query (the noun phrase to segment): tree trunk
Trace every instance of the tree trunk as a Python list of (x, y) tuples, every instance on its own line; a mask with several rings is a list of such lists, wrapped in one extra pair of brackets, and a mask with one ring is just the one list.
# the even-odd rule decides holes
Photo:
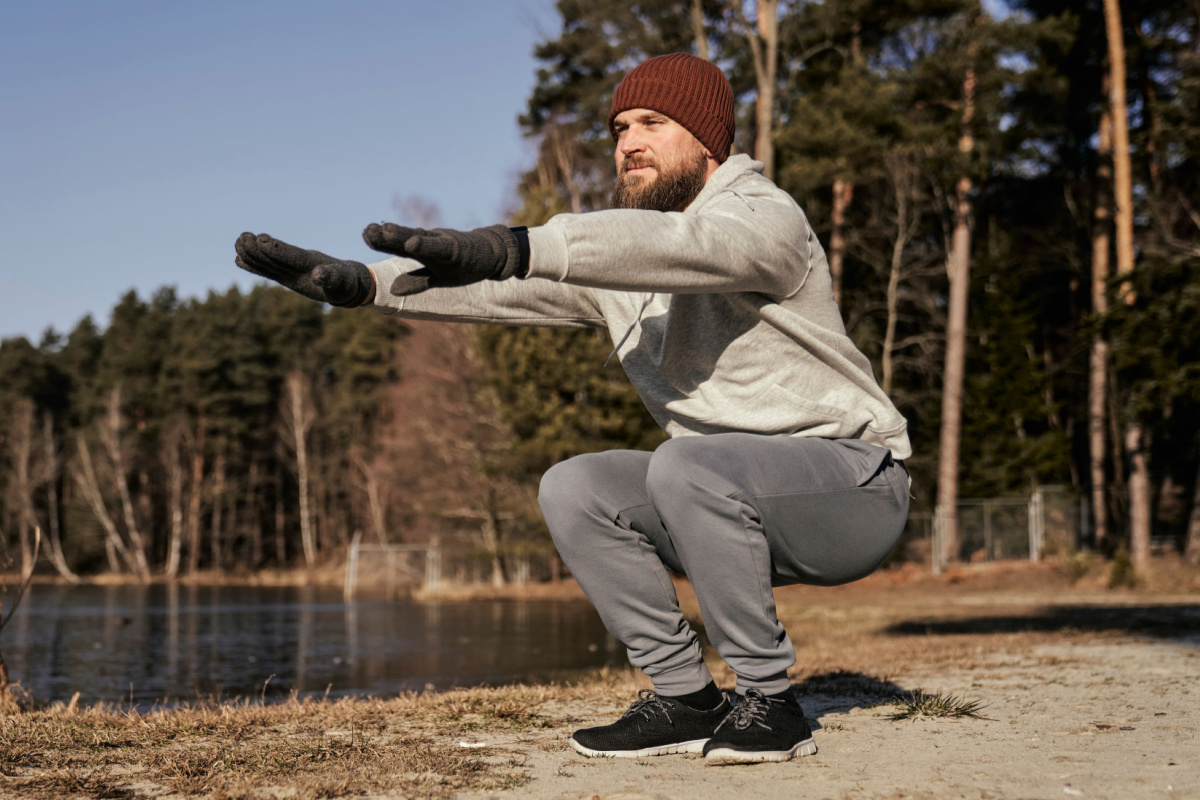
[(251, 538), (251, 547), (249, 568), (254, 571), (261, 566), (263, 558), (263, 546), (261, 516), (261, 510), (259, 502), (259, 484), (260, 464), (257, 458), (251, 462), (248, 480), (248, 512)]
[(223, 529), (223, 513), (225, 501), (226, 475), (225, 443), (223, 439), (218, 443), (218, 450), (214, 465), (214, 481), (212, 495), (212, 508), (210, 520), (210, 550), (211, 568), (220, 571), (223, 566), (223, 553), (222, 549)]
[(845, 213), (853, 199), (854, 184), (848, 180), (838, 178), (833, 181), (832, 193), (831, 224), (829, 263), (834, 299), (840, 308), (844, 267), (845, 243), (844, 229)]
[(706, 61), (710, 59), (707, 35), (704, 26), (704, 18), (701, 0), (691, 0), (690, 7), (690, 19), (698, 56)]
[(43, 433), (44, 467), (47, 490), (47, 507), (49, 538), (48, 552), (52, 563), (61, 577), (73, 583), (82, 583), (81, 579), (70, 567), (66, 559), (61, 540), (60, 509), (58, 490), (58, 483), (60, 476), (60, 468), (53, 426), (53, 416), (48, 412), (43, 413)]
[(286, 381), (288, 410), (287, 422), (296, 459), (299, 494), (299, 509), (302, 545), (306, 566), (311, 567), (315, 566), (317, 552), (309, 499), (309, 471), (307, 435), (314, 421), (314, 416), (303, 375), (298, 372), (288, 374)]
[(1151, 501), (1151, 491), (1147, 456), (1148, 444), (1141, 425), (1134, 423), (1126, 425), (1125, 434), (1126, 453), (1129, 459), (1130, 471), (1128, 486), (1131, 541), (1130, 546), (1131, 561), (1135, 569), (1142, 570), (1148, 565), (1150, 557)]
[(121, 440), (123, 424), (120, 408), (121, 398), (121, 389), (119, 383), (110, 394), (105, 420), (99, 426), (102, 441), (113, 469), (113, 480), (121, 505), (131, 552), (134, 558), (135, 570), (142, 579), (150, 578), (150, 570), (143, 539), (139, 530), (129, 489)]
[[(1110, 105), (1113, 122), (1113, 158), (1115, 207), (1117, 271), (1119, 276), (1129, 276), (1134, 266), (1132, 175), (1126, 97), (1127, 92), (1124, 42), (1119, 0), (1104, 0), (1104, 4), (1110, 73), (1109, 83)], [(1145, 451), (1145, 435), (1140, 421), (1132, 420), (1126, 424), (1125, 439), (1130, 459), (1129, 485), (1131, 554), (1134, 569), (1142, 569), (1148, 564), (1151, 527), (1151, 506), (1148, 455)], [(1126, 303), (1132, 304), (1136, 300), (1130, 284), (1127, 280), (1122, 285), (1121, 291)]]
[(886, 167), (893, 192), (896, 216), (896, 229), (889, 268), (886, 296), (886, 319), (881, 361), (881, 388), (885, 394), (891, 394), (894, 372), (895, 333), (898, 321), (898, 306), (899, 286), (902, 278), (904, 253), (913, 236), (916, 221), (912, 219), (913, 194), (915, 179), (915, 168), (906, 154), (890, 154), (886, 160)]
[(37, 524), (33, 504), (33, 488), (31, 478), (31, 466), (33, 450), (33, 434), (34, 406), (31, 400), (22, 399), (15, 404), (12, 424), (10, 431), (12, 464), (14, 472), (18, 514), (18, 532), (20, 545), (22, 573), (31, 568), (33, 556), (32, 533)]
[(90, 451), (81, 432), (76, 439), (80, 468), (75, 473), (76, 482), (106, 534), (106, 550), (110, 569), (117, 572), (121, 571), (121, 564), (132, 571), (137, 572), (136, 562), (123, 541), (107, 508), (97, 480)]
[(204, 478), (205, 443), (207, 423), (205, 417), (201, 416), (197, 423), (197, 434), (193, 445), (191, 477), (188, 510), (188, 572), (195, 573), (199, 570), (201, 552), (200, 537), (200, 523)]
[(168, 547), (165, 569), (165, 576), (169, 579), (175, 579), (178, 575), (181, 563), (184, 521), (182, 492), (184, 471), (180, 459), (179, 446), (182, 439), (182, 429), (177, 427), (166, 436), (163, 447), (163, 458), (167, 473), (169, 488), (169, 521), (170, 527)]
[(386, 544), (388, 540), (386, 528), (385, 512), (381, 490), (381, 483), (375, 467), (367, 461), (362, 452), (358, 451), (353, 454), (354, 461), (363, 479), (362, 487), (368, 500), (368, 507), (374, 532), (377, 539), (381, 544)]
[[(1088, 415), (1091, 497), (1095, 547), (1099, 550), (1108, 550), (1108, 515), (1106, 492), (1106, 467), (1105, 412), (1107, 385), (1107, 342), (1098, 334), (1093, 341), (1090, 356), (1089, 404)], [(1112, 119), (1110, 111), (1101, 116), (1099, 135), (1099, 163), (1096, 174), (1096, 200), (1092, 241), (1092, 274), (1091, 289), (1093, 314), (1101, 316), (1107, 313), (1107, 284), (1109, 276), (1109, 252), (1110, 244), (1109, 227), (1111, 223), (1110, 194), (1112, 143)]]
[[(936, 513), (941, 532), (942, 560), (950, 561), (956, 560), (958, 547), (957, 514), (959, 455), (961, 428), (962, 394), (964, 378), (971, 239), (971, 179), (964, 175), (958, 180), (954, 204), (954, 222), (951, 251), (946, 262), (950, 288), (944, 374), (938, 472), (938, 487)], [(971, 67), (966, 72), (963, 85), (963, 132), (959, 142), (960, 153), (967, 157), (973, 150), (974, 143), (970, 128), (973, 119), (976, 79), (975, 69)]]
[(746, 36), (751, 49), (757, 85), (755, 158), (764, 165), (763, 175), (769, 179), (774, 179), (774, 156), (773, 129), (778, 53), (778, 0), (756, 0), (757, 9), (756, 32), (747, 29)]

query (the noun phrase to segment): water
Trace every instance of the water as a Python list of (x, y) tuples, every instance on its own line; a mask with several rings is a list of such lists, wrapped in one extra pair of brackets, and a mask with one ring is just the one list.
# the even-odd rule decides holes
[(171, 586), (33, 586), (0, 639), (11, 674), (39, 703), (68, 699), (78, 691), (82, 701), (118, 701), (144, 707), (211, 696), (249, 696), (275, 698), (290, 694), (369, 694), (384, 696), (404, 690), (500, 683), (557, 672), (626, 664), (623, 649), (607, 634), (593, 608), (584, 601), (477, 601), (419, 604), (406, 601), (367, 601), (344, 604), (337, 588)]

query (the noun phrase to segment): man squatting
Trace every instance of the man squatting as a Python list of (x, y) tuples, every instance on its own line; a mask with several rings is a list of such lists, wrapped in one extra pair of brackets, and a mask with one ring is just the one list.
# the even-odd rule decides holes
[[(777, 616), (771, 587), (790, 584), (837, 585), (863, 578), (878, 567), (898, 540), (908, 513), (910, 480), (902, 461), (911, 454), (905, 421), (876, 383), (869, 362), (847, 336), (832, 291), (826, 257), (797, 202), (761, 174), (763, 166), (744, 155), (729, 156), (735, 126), (732, 88), (718, 66), (683, 52), (649, 59), (632, 70), (616, 90), (608, 122), (616, 144), (617, 181), (610, 210), (558, 216), (530, 230), (499, 225), (468, 232), (371, 224), (363, 233), (368, 246), (396, 257), (368, 266), (245, 232), (236, 242), (237, 265), (316, 300), (342, 306), (367, 305), (389, 316), (496, 324), (608, 328), (623, 368), (669, 440), (653, 452), (614, 451), (577, 456), (552, 467), (541, 480), (539, 502), (557, 549), (612, 634), (653, 683), (614, 724), (575, 731), (570, 744), (584, 756), (643, 756), (703, 752), (707, 764), (780, 761), (817, 751), (787, 676), (796, 652)], [(697, 596), (710, 641), (737, 677), (735, 695), (718, 691), (703, 661), (697, 637), (681, 613), (669, 572), (687, 575)]]

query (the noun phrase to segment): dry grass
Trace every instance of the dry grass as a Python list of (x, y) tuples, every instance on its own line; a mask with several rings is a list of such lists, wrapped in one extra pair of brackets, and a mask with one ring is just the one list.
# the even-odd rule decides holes
[(458, 746), (458, 735), (485, 730), (519, 731), (554, 726), (540, 711), (545, 705), (580, 695), (566, 687), (511, 687), (404, 695), (389, 699), (350, 698), (335, 701), (295, 699), (275, 705), (250, 702), (199, 704), (142, 714), (110, 705), (76, 708), (59, 703), (44, 709), (0, 717), (0, 795), (39, 798), (151, 796), (160, 794), (222, 798), (321, 798), (393, 793), (409, 797), (441, 798), (461, 789), (513, 789), (528, 780), (520, 758), (492, 748), (465, 749)]
[(897, 697), (893, 702), (895, 710), (886, 716), (895, 721), (908, 719), (915, 720), (921, 718), (983, 718), (980, 712), (986, 707), (982, 702), (970, 700), (941, 692), (927, 693), (921, 689), (917, 689), (904, 696)]
[[(400, 798), (446, 798), (460, 790), (517, 790), (531, 779), (524, 755), (530, 748), (565, 752), (565, 739), (578, 723), (619, 712), (648, 679), (626, 670), (604, 670), (572, 683), (460, 690), (383, 698), (297, 699), (275, 704), (247, 701), (201, 703), (140, 714), (118, 706), (65, 704), (0, 711), (0, 797), (57, 798), (208, 797), (216, 799), (325, 798), (372, 795)], [(1172, 600), (1145, 592), (1096, 594), (1093, 583), (1061, 565), (1028, 569), (966, 570), (934, 580), (920, 574), (886, 573), (847, 588), (790, 587), (777, 592), (778, 611), (796, 645), (798, 660), (790, 674), (807, 707), (864, 707), (903, 699), (894, 711), (905, 716), (977, 716), (983, 709), (971, 700), (918, 691), (893, 682), (919, 664), (969, 669), (1003, 659), (1029, 660), (1036, 645), (1123, 637), (1145, 633), (1196, 632), (1196, 593)], [(706, 647), (717, 683), (732, 688), (735, 678)], [(682, 584), (679, 598), (689, 618), (700, 626), (695, 596)], [(458, 743), (499, 740), (511, 744), (463, 749)], [(1185, 591), (1192, 576), (1181, 573), (1179, 591)]]

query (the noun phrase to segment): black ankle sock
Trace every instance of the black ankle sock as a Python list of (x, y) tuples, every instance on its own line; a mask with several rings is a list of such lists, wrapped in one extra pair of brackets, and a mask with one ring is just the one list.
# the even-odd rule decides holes
[(711, 680), (703, 689), (688, 694), (674, 696), (664, 695), (694, 710), (701, 711), (708, 711), (717, 708), (723, 701), (723, 695)]

